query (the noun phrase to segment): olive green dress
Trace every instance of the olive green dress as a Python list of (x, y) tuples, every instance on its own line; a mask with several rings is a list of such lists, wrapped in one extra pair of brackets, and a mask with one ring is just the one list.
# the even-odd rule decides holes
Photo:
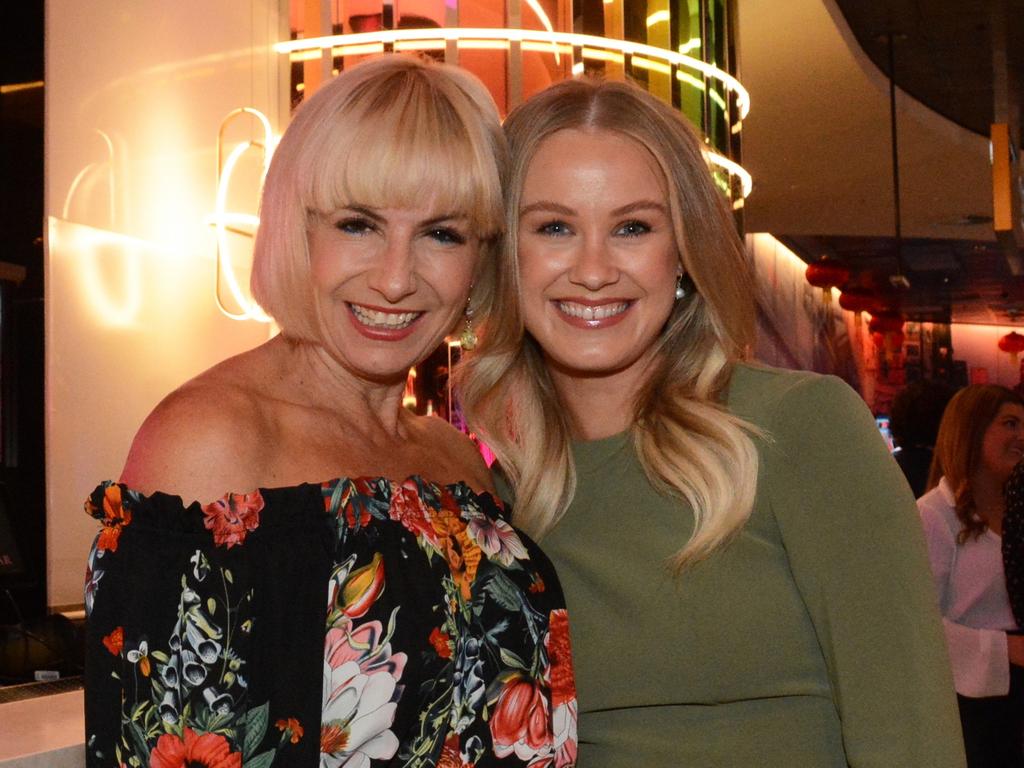
[(577, 674), (581, 768), (685, 766), (788, 768), (962, 766), (964, 761), (952, 681), (922, 535), (912, 495), (860, 398), (838, 378), (738, 365), (726, 400), (730, 410), (762, 428), (771, 437), (759, 443), (760, 467), (755, 508), (748, 524), (728, 548), (674, 580), (665, 564), (692, 531), (691, 513), (678, 501), (659, 495), (647, 482), (626, 434), (574, 445), (579, 485), (570, 509), (541, 545), (556, 565), (566, 595)]

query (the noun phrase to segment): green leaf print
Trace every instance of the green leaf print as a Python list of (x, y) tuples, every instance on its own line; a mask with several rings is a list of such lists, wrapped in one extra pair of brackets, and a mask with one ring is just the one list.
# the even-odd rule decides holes
[(246, 715), (244, 729), (243, 758), (248, 758), (263, 740), (268, 726), (269, 710), (269, 701), (260, 706), (249, 710)]

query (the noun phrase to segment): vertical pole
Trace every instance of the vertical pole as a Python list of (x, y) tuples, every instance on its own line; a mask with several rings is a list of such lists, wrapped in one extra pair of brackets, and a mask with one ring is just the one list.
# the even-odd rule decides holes
[(892, 169), (894, 205), (894, 226), (895, 242), (896, 276), (902, 276), (903, 269), (901, 218), (900, 184), (898, 151), (898, 136), (896, 106), (896, 100), (894, 35), (892, 31), (887, 34), (888, 50), (889, 78), (889, 99)]
[[(304, 37), (311, 38), (331, 34), (330, 11), (329, 0), (304, 0)], [(319, 57), (307, 60), (303, 64), (304, 99), (309, 98), (321, 85), (329, 80), (331, 76), (331, 53), (329, 49), (322, 49)]]

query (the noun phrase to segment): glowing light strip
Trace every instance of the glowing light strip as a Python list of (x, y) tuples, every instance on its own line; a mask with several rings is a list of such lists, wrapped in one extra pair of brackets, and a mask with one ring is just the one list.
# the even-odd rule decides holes
[(108, 193), (108, 211), (109, 217), (108, 226), (114, 228), (116, 210), (115, 205), (115, 179), (113, 162), (114, 158), (114, 149), (113, 144), (109, 136), (101, 130), (95, 129), (97, 134), (102, 138), (106, 146), (108, 158), (103, 164), (91, 163), (87, 165), (76, 175), (71, 184), (66, 195), (62, 210), (62, 218), (70, 221), (70, 208), (78, 187), (92, 171), (105, 166), (107, 171)]
[[(223, 146), (223, 136), (225, 128), (232, 119), (245, 113), (257, 119), (263, 129), (264, 139), (262, 143), (254, 140), (248, 140), (237, 145), (218, 169), (219, 173), (214, 215), (207, 220), (215, 227), (217, 243), (217, 278), (214, 288), (215, 300), (218, 307), (225, 316), (235, 320), (255, 320), (259, 322), (270, 322), (271, 320), (252, 299), (247, 297), (239, 284), (230, 256), (229, 231), (252, 237), (250, 233), (240, 231), (238, 225), (258, 226), (259, 220), (256, 215), (227, 212), (227, 196), (233, 174), (239, 160), (250, 149), (260, 149), (263, 153), (263, 165), (260, 181), (261, 185), (267, 173), (275, 143), (270, 122), (262, 113), (252, 108), (244, 107), (232, 111), (222, 121), (218, 137), (218, 156)], [(225, 307), (220, 297), (220, 284), (219, 277), (222, 273), (229, 291), (236, 304), (243, 309), (241, 313), (232, 312)]]
[[(122, 234), (49, 217), (48, 222), (48, 240), (50, 249), (55, 253), (67, 252), (68, 257), (73, 258), (78, 270), (82, 295), (87, 297), (97, 315), (111, 326), (128, 327), (134, 323), (141, 308), (143, 296), (141, 260), (150, 254), (173, 255), (172, 251), (162, 246)], [(124, 280), (120, 301), (110, 294), (109, 280), (105, 278), (105, 273), (118, 275)], [(116, 259), (116, 267), (110, 262)], [(106, 261), (106, 269), (100, 261)]]
[[(659, 23), (668, 22), (670, 21), (670, 12), (667, 10), (659, 10), (647, 17), (646, 21), (646, 25), (649, 29)], [(681, 50), (680, 53), (686, 53)]]
[(742, 197), (748, 197), (752, 190), (752, 175), (736, 162), (715, 152), (705, 151), (705, 156), (708, 162), (721, 168), (730, 174), (739, 178), (741, 183)]
[(489, 28), (433, 28), (424, 29), (390, 30), (292, 40), (276, 43), (273, 47), (276, 52), (302, 57), (310, 52), (336, 48), (350, 45), (389, 44), (418, 40), (471, 41), (497, 40), (568, 45), (615, 51), (623, 55), (639, 56), (696, 71), (708, 78), (720, 81), (726, 90), (734, 94), (740, 120), (747, 116), (750, 108), (750, 95), (736, 78), (716, 66), (687, 55), (645, 44), (581, 34), (519, 29)]
[[(554, 30), (553, 26), (549, 18), (537, 0), (526, 0), (527, 5), (536, 15), (547, 32), (553, 34)], [(554, 53), (556, 64), (561, 64), (559, 48), (553, 43), (551, 47)]]
[(685, 43), (679, 46), (679, 53), (683, 54), (687, 54), (702, 47), (702, 42), (700, 37), (693, 37)]
[(44, 81), (33, 81), (28, 82), (0, 85), (0, 94), (4, 94), (17, 92), (25, 90), (30, 90), (44, 87)]

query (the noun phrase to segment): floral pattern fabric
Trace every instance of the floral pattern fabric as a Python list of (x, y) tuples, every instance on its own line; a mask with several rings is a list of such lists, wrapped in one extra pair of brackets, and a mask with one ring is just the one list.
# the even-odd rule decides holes
[(120, 484), (102, 483), (87, 500), (85, 510), (103, 524), (88, 559), (85, 589), (88, 622), (86, 719), (88, 766), (247, 768), (306, 766), (323, 768), (528, 766), (557, 768), (575, 765), (577, 712), (567, 618), (556, 576), (539, 548), (510, 526), (490, 494), (477, 494), (463, 484), (440, 486), (414, 476), (402, 482), (378, 478), (347, 479), (225, 496), (212, 504), (184, 506), (179, 498), (158, 493), (146, 497)]

